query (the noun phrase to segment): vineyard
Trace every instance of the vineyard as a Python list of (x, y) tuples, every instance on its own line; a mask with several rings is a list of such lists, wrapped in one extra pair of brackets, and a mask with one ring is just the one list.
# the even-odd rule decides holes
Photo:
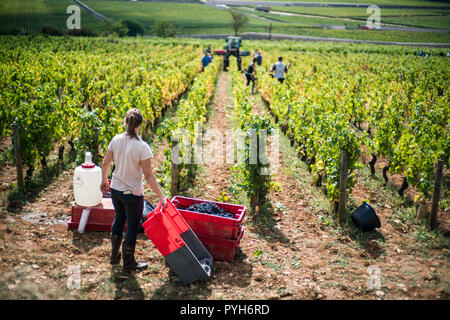
[[(46, 167), (48, 157), (57, 144), (60, 148), (62, 157), (66, 141), (79, 154), (83, 154), (88, 149), (93, 152), (94, 160), (98, 163), (105, 151), (105, 148), (114, 135), (120, 132), (124, 112), (133, 107), (139, 107), (146, 116), (146, 128), (152, 127), (171, 103), (184, 93), (200, 69), (196, 60), (202, 49), (194, 45), (188, 47), (161, 42), (155, 45), (150, 52), (137, 42), (118, 45), (113, 41), (103, 44), (69, 39), (60, 49), (61, 44), (55, 41), (42, 50), (39, 45), (30, 50), (26, 41), (21, 41), (21, 46), (17, 47), (11, 39), (2, 39), (3, 71), (2, 81), (1, 138), (11, 134), (12, 124), (18, 125), (20, 129), (21, 154), (31, 176), (37, 164)], [(180, 60), (174, 53), (180, 50), (186, 52)], [(133, 50), (133, 55), (128, 54), (127, 50)], [(77, 51), (75, 56), (73, 50)]]
[[(347, 44), (244, 41), (245, 50), (261, 50), (264, 62), (256, 67), (256, 90), (253, 94), (234, 58), (230, 60), (229, 72), (222, 71), (222, 59), (217, 55), (202, 72), (201, 58), (206, 47), (221, 48), (224, 44), (219, 40), (43, 37), (39, 36), (1, 36), (0, 41), (0, 220), (0, 298), (39, 299), (57, 298), (72, 299), (449, 299), (450, 274), (448, 270), (450, 219), (449, 215), (450, 93), (450, 60), (438, 55), (439, 49), (429, 49), (430, 58), (418, 57), (415, 48)], [(211, 280), (185, 287), (170, 271), (163, 258), (145, 235), (138, 235), (137, 255), (149, 263), (149, 269), (126, 279), (109, 264), (109, 234), (99, 232), (78, 233), (66, 228), (73, 202), (73, 169), (82, 162), (86, 151), (91, 151), (95, 164), (101, 164), (111, 138), (124, 131), (123, 118), (129, 108), (139, 108), (144, 115), (143, 139), (149, 142), (155, 156), (151, 163), (166, 196), (175, 194), (238, 204), (247, 206), (246, 229), (238, 256), (233, 263), (215, 261)], [(174, 164), (174, 148), (198, 145), (199, 135), (234, 131), (245, 132), (242, 142), (242, 162), (216, 161), (193, 161)], [(363, 233), (353, 224), (350, 215), (364, 201), (369, 202), (379, 215), (382, 226), (378, 231)], [(291, 65), (282, 84), (270, 76), (270, 69), (280, 56)], [(66, 287), (68, 267), (81, 265), (81, 290), (70, 290)], [(374, 290), (366, 286), (369, 266), (377, 266), (381, 271), (381, 287)], [(269, 146), (255, 162), (251, 160), (252, 138)], [(176, 158), (196, 159), (198, 152), (181, 148)], [(435, 196), (438, 166), (443, 168), (439, 200)], [(158, 197), (147, 189), (144, 197), (155, 205)], [(203, 158), (211, 150), (213, 141), (209, 139), (203, 146)], [(251, 58), (245, 57), (242, 66), (247, 69)], [(18, 168), (25, 171), (22, 179), (15, 174)], [(218, 147), (226, 151), (223, 140)], [(278, 149), (271, 143), (279, 140)]]
[[(349, 179), (347, 187), (351, 189), (355, 183), (355, 170), (361, 167), (361, 158), (369, 162), (373, 175), (378, 157), (385, 158), (389, 162), (382, 170), (387, 181), (386, 170), (404, 175), (403, 187), (399, 191), (400, 196), (409, 185), (416, 187), (423, 199), (430, 199), (433, 182), (434, 165), (438, 159), (443, 159), (448, 167), (449, 144), (449, 132), (448, 128), (450, 109), (448, 101), (449, 93), (449, 73), (446, 67), (449, 61), (441, 60), (420, 64), (409, 57), (376, 56), (372, 57), (362, 56), (312, 57), (308, 55), (285, 55), (288, 61), (303, 61), (298, 65), (294, 65), (291, 70), (287, 86), (279, 86), (267, 75), (268, 65), (261, 72), (261, 92), (265, 100), (269, 102), (271, 111), (287, 134), (293, 140), (298, 143), (299, 156), (308, 161), (313, 175), (317, 175), (320, 185), (323, 178), (327, 194), (331, 200), (337, 200), (339, 188), (340, 153), (344, 149), (348, 154)], [(271, 56), (265, 61), (275, 61), (277, 56)]]

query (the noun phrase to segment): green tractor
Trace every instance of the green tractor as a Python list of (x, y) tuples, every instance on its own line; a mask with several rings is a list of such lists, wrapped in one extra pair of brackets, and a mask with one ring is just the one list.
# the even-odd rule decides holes
[(224, 56), (224, 61), (223, 65), (224, 71), (227, 71), (228, 65), (229, 67), (229, 62), (230, 56), (235, 56), (237, 61), (239, 71), (243, 69), (241, 67), (242, 61), (241, 57), (244, 56), (248, 56), (250, 55), (250, 51), (240, 51), (242, 41), (240, 37), (233, 37), (231, 36), (226, 38), (226, 45), (225, 45), (223, 50), (215, 50), (215, 54), (219, 55)]

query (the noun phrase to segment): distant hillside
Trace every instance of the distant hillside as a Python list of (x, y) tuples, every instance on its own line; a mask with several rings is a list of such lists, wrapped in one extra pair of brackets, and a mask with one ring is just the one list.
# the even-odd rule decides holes
[[(450, 43), (450, 33), (414, 32), (407, 29), (399, 31), (360, 30), (358, 25), (365, 25), (368, 15), (365, 8), (334, 8), (320, 7), (272, 6), (270, 12), (255, 11), (256, 5), (237, 8), (243, 13), (249, 16), (249, 22), (241, 32), (264, 32), (308, 36), (343, 38), (363, 40)], [(198, 1), (135, 1), (113, 0), (84, 0), (82, 2), (100, 14), (115, 22), (129, 20), (137, 22), (144, 27), (144, 36), (153, 36), (152, 28), (156, 21), (166, 21), (176, 27), (178, 35), (207, 34), (232, 34), (231, 19), (226, 6), (216, 6)], [(0, 5), (0, 34), (16, 34), (39, 33), (43, 27), (49, 26), (66, 30), (66, 21), (69, 16), (66, 12), (68, 6), (75, 4), (73, 0), (1, 0)], [(381, 9), (381, 22), (394, 26), (419, 27), (450, 29), (449, 18), (450, 10), (441, 9), (437, 10), (387, 9)], [(105, 24), (81, 7), (81, 26), (100, 34), (104, 33)], [(425, 3), (444, 3), (431, 1), (402, 0), (398, 2), (417, 5)], [(395, 1), (379, 0), (375, 3), (392, 3)], [(343, 30), (331, 30), (333, 26), (340, 26)]]

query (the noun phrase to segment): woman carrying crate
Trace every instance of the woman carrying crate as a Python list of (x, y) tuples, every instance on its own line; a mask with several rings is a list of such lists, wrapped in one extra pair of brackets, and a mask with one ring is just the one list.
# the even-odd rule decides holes
[(137, 263), (134, 256), (138, 229), (143, 210), (144, 200), (144, 192), (142, 175), (144, 175), (149, 186), (157, 195), (164, 206), (166, 202), (152, 170), (151, 161), (153, 154), (148, 144), (142, 140), (139, 134), (143, 121), (143, 117), (140, 109), (130, 109), (127, 113), (124, 120), (126, 132), (117, 135), (111, 140), (102, 164), (102, 180), (101, 189), (104, 194), (109, 189), (108, 174), (112, 160), (115, 165), (110, 187), (112, 200), (115, 210), (115, 218), (112, 225), (111, 240), (112, 247), (110, 259), (111, 264), (119, 264), (121, 258), (120, 249), (125, 223), (128, 225), (122, 247), (123, 270), (137, 270), (147, 268), (147, 263)]

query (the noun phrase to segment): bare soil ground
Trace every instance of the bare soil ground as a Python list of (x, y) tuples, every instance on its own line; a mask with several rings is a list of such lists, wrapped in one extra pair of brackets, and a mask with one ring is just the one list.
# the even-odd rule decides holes
[[(206, 281), (184, 286), (170, 270), (158, 251), (144, 233), (138, 236), (136, 254), (138, 260), (150, 263), (147, 270), (130, 275), (123, 274), (120, 267), (112, 267), (109, 263), (110, 244), (108, 232), (88, 232), (84, 234), (66, 229), (73, 197), (72, 186), (73, 169), (65, 171), (34, 200), (28, 203), (15, 213), (6, 210), (6, 204), (2, 203), (0, 221), (0, 298), (39, 299), (357, 299), (449, 299), (450, 287), (449, 250), (445, 248), (434, 249), (418, 238), (419, 224), (396, 218), (399, 212), (410, 211), (389, 188), (381, 188), (377, 182), (381, 177), (370, 178), (365, 170), (351, 198), (357, 204), (366, 197), (370, 200), (381, 220), (382, 228), (375, 232), (363, 234), (339, 227), (333, 218), (332, 207), (319, 188), (314, 187), (311, 177), (286, 137), (280, 136), (280, 169), (272, 178), (281, 185), (282, 190), (272, 191), (269, 198), (275, 213), (263, 223), (254, 224), (249, 213), (243, 222), (246, 228), (236, 259), (233, 263), (214, 261), (212, 276)], [(230, 166), (212, 164), (204, 166), (197, 180), (198, 192), (192, 196), (215, 200), (226, 192), (230, 184)], [(230, 75), (222, 72), (219, 77), (216, 93), (211, 105), (213, 109), (207, 126), (223, 131), (230, 127), (229, 114), (232, 102), (229, 95)], [(163, 160), (164, 143), (151, 142), (155, 147), (154, 169), (158, 168)], [(265, 107), (259, 95), (252, 96), (256, 112), (264, 113)], [(379, 286), (372, 289), (373, 275), (368, 267), (376, 267), (379, 272)], [(5, 181), (9, 184), (8, 175), (0, 170), (0, 185)], [(151, 194), (146, 198), (154, 204), (157, 198)], [(79, 270), (80, 288), (76, 287), (76, 275)]]
[[(223, 193), (228, 194), (228, 189), (230, 186), (230, 173), (229, 166), (225, 162), (225, 151), (221, 154), (210, 154), (208, 158), (204, 160), (204, 172), (200, 174), (201, 178), (197, 180), (204, 184), (202, 197), (205, 199), (217, 199)], [(228, 89), (230, 79), (229, 74), (222, 72), (219, 76), (218, 85), (216, 89), (215, 96), (211, 104), (212, 112), (206, 130), (211, 132), (217, 130), (223, 134), (223, 138), (221, 148), (225, 150), (226, 139), (225, 138), (225, 131), (231, 129), (229, 120), (230, 116), (227, 110), (232, 105), (232, 100), (229, 96)], [(211, 144), (220, 144), (220, 142), (213, 139), (209, 141), (205, 141), (204, 150), (217, 150), (217, 148)]]

